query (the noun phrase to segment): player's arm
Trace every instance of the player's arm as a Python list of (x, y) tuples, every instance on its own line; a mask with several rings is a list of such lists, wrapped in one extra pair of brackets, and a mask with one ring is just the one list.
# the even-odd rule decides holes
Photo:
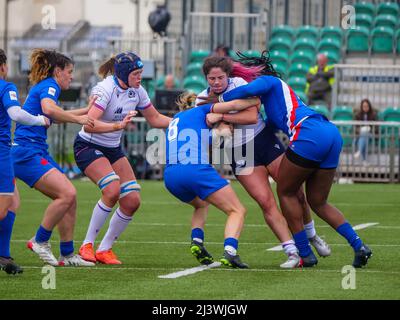
[(144, 109), (140, 110), (141, 113), (148, 123), (154, 128), (160, 128), (164, 129), (168, 127), (170, 122), (172, 121), (172, 118), (163, 115), (158, 112), (152, 104), (149, 105), (151, 106), (149, 106)]
[(46, 117), (42, 115), (35, 116), (29, 113), (24, 110), (19, 106), (8, 107), (7, 112), (10, 118), (14, 121), (20, 123), (24, 125), (35, 126), (44, 126), (49, 127), (50, 125), (50, 120)]
[(257, 112), (258, 111), (260, 107), (261, 103), (259, 98), (253, 97), (252, 98), (246, 99), (239, 99), (226, 102), (219, 102), (214, 104), (211, 109), (211, 112), (216, 113), (227, 113), (231, 111), (241, 111), (251, 107), (256, 107)]
[(104, 133), (116, 131), (123, 130), (132, 119), (137, 113), (136, 111), (132, 111), (120, 122), (115, 122), (109, 123), (99, 120), (102, 116), (105, 110), (96, 105), (95, 107), (91, 108), (88, 113), (89, 117), (94, 120), (94, 127), (88, 126), (90, 125), (85, 125), (84, 128), (85, 132), (90, 133)]
[(233, 124), (245, 125), (256, 124), (258, 121), (258, 110), (256, 106), (251, 106), (253, 107), (246, 108), (246, 109), (236, 113), (230, 113), (224, 114), (223, 121)]
[(70, 112), (65, 111), (56, 104), (55, 101), (49, 98), (43, 98), (41, 101), (41, 105), (43, 113), (55, 121), (63, 123), (69, 122), (70, 123), (77, 123), (83, 125), (93, 126), (94, 124), (93, 120), (86, 115), (82, 115), (78, 116)]

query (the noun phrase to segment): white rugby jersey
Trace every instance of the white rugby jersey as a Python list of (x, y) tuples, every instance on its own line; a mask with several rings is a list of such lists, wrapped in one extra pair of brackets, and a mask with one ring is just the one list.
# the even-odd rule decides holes
[[(252, 140), (259, 133), (264, 129), (265, 123), (260, 113), (258, 113), (258, 122), (255, 124), (247, 125), (243, 125), (235, 124), (234, 127), (235, 130), (241, 130), (241, 135), (242, 139), (233, 139), (233, 147), (237, 147), (245, 144)], [(227, 92), (237, 87), (242, 86), (247, 84), (247, 81), (239, 77), (232, 78), (228, 78), (228, 88), (223, 92)], [(208, 96), (211, 88), (207, 88), (197, 96)], [(203, 100), (196, 99), (195, 103), (196, 105)], [(230, 148), (230, 142), (228, 139), (227, 144)], [(234, 111), (230, 113), (236, 113)]]
[[(105, 111), (99, 120), (108, 123), (121, 122), (130, 111), (139, 110), (143, 110), (151, 106), (152, 104), (148, 95), (144, 88), (141, 86), (137, 89), (133, 88), (123, 89), (119, 86), (117, 80), (112, 76), (108, 76), (107, 78), (97, 84), (92, 90), (91, 95), (94, 95), (98, 97), (94, 106)], [(119, 147), (123, 130), (115, 131), (107, 133), (88, 133), (84, 131), (84, 127), (83, 126), (79, 133), (80, 137), (89, 142), (106, 147)]]

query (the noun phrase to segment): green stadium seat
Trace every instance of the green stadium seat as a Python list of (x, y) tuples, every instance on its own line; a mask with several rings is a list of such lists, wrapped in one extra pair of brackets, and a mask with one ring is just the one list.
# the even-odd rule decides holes
[(335, 50), (321, 50), (323, 51), (319, 51), (319, 53), (325, 54), (328, 59), (328, 64), (330, 65), (339, 63), (340, 59), (340, 53), (339, 53)]
[(300, 93), (304, 93), (306, 85), (306, 79), (303, 77), (291, 77), (287, 82), (288, 85), (294, 90), (296, 94)]
[(289, 60), (289, 56), (288, 55), (285, 51), (283, 52), (281, 52), (276, 50), (269, 53), (272, 62), (275, 63), (287, 64)]
[(376, 28), (381, 26), (388, 27), (394, 30), (395, 30), (396, 27), (398, 23), (398, 19), (391, 15), (386, 15), (377, 15), (374, 21), (374, 27)]
[(289, 78), (300, 77), (305, 77), (310, 68), (310, 65), (300, 64), (294, 64), (290, 66), (288, 76)]
[(301, 38), (305, 38), (312, 39), (316, 41), (319, 37), (319, 31), (316, 27), (308, 25), (306, 25), (299, 27), (297, 30), (296, 37), (297, 39)]
[(282, 79), (285, 79), (287, 74), (287, 64), (280, 63), (274, 62), (272, 64), (275, 70), (276, 71), (281, 75)]
[(186, 68), (186, 76), (197, 75), (203, 76), (202, 69), (202, 65), (204, 65), (200, 62), (191, 62), (193, 63), (189, 63)]
[[(382, 126), (381, 131), (381, 133), (383, 141), (381, 141), (382, 145), (385, 146), (390, 147), (392, 143), (393, 139), (394, 140), (396, 148), (400, 146), (400, 135), (399, 128), (397, 127), (390, 127)], [(398, 107), (389, 107), (382, 111), (382, 120), (385, 121), (389, 121), (400, 122), (400, 108)]]
[(373, 18), (370, 16), (366, 14), (356, 14), (355, 20), (357, 28), (358, 27), (365, 27), (368, 29), (370, 29), (372, 27), (373, 23)]
[(183, 81), (183, 88), (188, 91), (191, 91), (197, 94), (204, 90), (208, 85), (204, 77), (194, 76), (188, 76), (190, 77), (185, 77)]
[(354, 6), (357, 14), (366, 14), (371, 16), (372, 17), (375, 15), (376, 9), (375, 5), (372, 3), (363, 1), (361, 2), (357, 2)]
[(364, 52), (368, 51), (369, 47), (369, 31), (368, 29), (364, 27), (356, 26), (355, 29), (351, 29), (348, 31), (347, 38), (347, 51), (350, 52)]
[(335, 39), (340, 42), (342, 41), (343, 36), (343, 32), (341, 28), (340, 27), (332, 26), (327, 26), (321, 29), (321, 40), (325, 39), (326, 38)]
[(329, 119), (330, 119), (330, 113), (327, 107), (328, 106), (322, 105), (310, 105), (309, 107), (315, 111), (325, 116)]
[(289, 53), (291, 50), (292, 45), (292, 41), (287, 38), (283, 38), (279, 37), (280, 38), (275, 38), (270, 41), (269, 44), (269, 50), (272, 51), (277, 51)]
[(330, 38), (326, 38), (321, 41), (320, 42), (318, 46), (318, 51), (333, 51), (340, 52), (341, 47), (341, 43), (335, 39)]
[(385, 2), (387, 3), (382, 3), (378, 5), (377, 11), (377, 15), (383, 14), (387, 14), (392, 15), (396, 17), (398, 17), (400, 9), (398, 4), (394, 2)]
[(297, 40), (296, 40), (293, 47), (294, 51), (309, 51), (315, 53), (316, 51), (317, 46), (316, 41), (308, 38), (301, 38)]
[(190, 62), (203, 62), (204, 59), (210, 55), (210, 51), (206, 50), (198, 50), (196, 51), (192, 51), (190, 55)]
[(291, 64), (299, 64), (297, 63), (309, 65), (315, 64), (314, 63), (316, 59), (315, 55), (313, 54), (309, 51), (295, 51), (291, 56)]
[(396, 31), (395, 37), (397, 44), (397, 53), (400, 53), (400, 29)]
[(293, 28), (291, 26), (285, 25), (278, 25), (273, 28), (271, 34), (271, 39), (274, 38), (280, 38), (278, 37), (292, 39), (295, 33)]
[(243, 53), (243, 54), (250, 57), (259, 57), (261, 56), (261, 52), (257, 50), (246, 50), (241, 52)]
[(372, 52), (377, 53), (389, 53), (393, 51), (393, 39), (394, 33), (392, 29), (387, 27), (377, 27), (372, 30)]
[(308, 99), (306, 93), (304, 92), (296, 92), (297, 96), (303, 101), (303, 103), (307, 104)]
[(352, 107), (346, 106), (337, 106), (333, 108), (332, 113), (332, 120), (345, 121), (349, 121), (353, 120), (353, 111)]
[(383, 121), (396, 121), (400, 122), (400, 108), (398, 107), (389, 107), (384, 110), (382, 115), (383, 117)]

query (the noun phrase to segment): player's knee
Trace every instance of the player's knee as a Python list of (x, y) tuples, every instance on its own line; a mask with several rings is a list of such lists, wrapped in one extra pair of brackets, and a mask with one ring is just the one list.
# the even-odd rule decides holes
[(71, 184), (71, 186), (65, 189), (62, 194), (61, 199), (62, 200), (67, 203), (71, 205), (77, 204), (76, 203), (76, 197), (77, 195), (76, 190)]
[(102, 190), (102, 194), (105, 199), (107, 203), (112, 203), (110, 204), (115, 205), (118, 201), (120, 197), (120, 191), (119, 184), (115, 183), (114, 183), (112, 184), (111, 184), (104, 189)]
[(140, 197), (137, 195), (132, 194), (132, 195), (127, 197), (127, 198), (125, 199), (129, 201), (124, 201), (124, 205), (123, 206), (127, 212), (134, 213), (138, 210), (141, 204)]
[(319, 213), (323, 207), (327, 204), (326, 200), (316, 196), (307, 196), (308, 204), (309, 202), (310, 207), (314, 212)]

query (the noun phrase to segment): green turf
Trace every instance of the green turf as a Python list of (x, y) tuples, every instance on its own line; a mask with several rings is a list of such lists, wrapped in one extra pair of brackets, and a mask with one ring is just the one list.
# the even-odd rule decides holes
[[(98, 265), (94, 268), (56, 268), (56, 290), (46, 290), (42, 288), (42, 264), (35, 254), (26, 249), (25, 242), (35, 234), (48, 201), (44, 196), (20, 183), (19, 187), (22, 201), (13, 233), (12, 255), (26, 270), (21, 276), (10, 276), (0, 271), (0, 299), (180, 299), (249, 299), (253, 300), (286, 299), (400, 299), (400, 271), (398, 267), (400, 259), (400, 185), (359, 184), (355, 185), (335, 185), (332, 190), (330, 201), (343, 211), (352, 225), (377, 221), (379, 225), (358, 231), (359, 235), (370, 245), (374, 254), (367, 268), (356, 271), (356, 290), (343, 290), (341, 268), (352, 263), (353, 251), (337, 233), (316, 217), (317, 231), (331, 244), (332, 256), (324, 259), (320, 258), (318, 266), (312, 269), (284, 271), (278, 267), (286, 258), (282, 252), (265, 251), (279, 243), (265, 224), (259, 208), (237, 183), (232, 183), (241, 200), (248, 210), (245, 226), (240, 241), (239, 252), (243, 261), (250, 265), (250, 270), (232, 270), (224, 267), (208, 270), (176, 279), (161, 279), (157, 276), (199, 266), (190, 253), (190, 230), (191, 208), (172, 197), (165, 189), (162, 182), (152, 182), (142, 181), (142, 205), (132, 223), (114, 246), (115, 251), (124, 265), (113, 267)], [(74, 181), (78, 194), (78, 216), (75, 235), (77, 249), (86, 232), (92, 209), (99, 197), (99, 191), (91, 182)], [(223, 231), (226, 216), (215, 209), (211, 209), (206, 230), (207, 249), (218, 259), (222, 253)], [(52, 238), (53, 252), (58, 256), (58, 235), (55, 231)], [(107, 222), (98, 239), (104, 235)]]

